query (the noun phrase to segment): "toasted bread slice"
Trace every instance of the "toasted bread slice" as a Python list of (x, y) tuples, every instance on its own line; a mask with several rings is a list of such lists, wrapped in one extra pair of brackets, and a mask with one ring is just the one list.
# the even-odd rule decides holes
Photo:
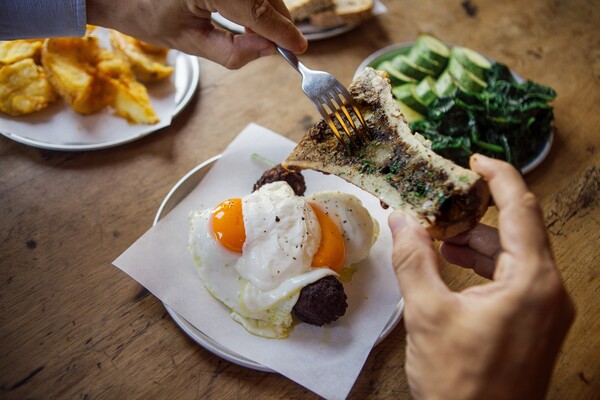
[(330, 28), (342, 25), (357, 25), (370, 18), (373, 16), (372, 10), (374, 5), (373, 0), (334, 0), (334, 6), (329, 9), (311, 14), (309, 20), (312, 25), (322, 28)]
[(387, 73), (367, 68), (348, 87), (363, 115), (371, 138), (360, 148), (350, 152), (337, 140), (324, 120), (312, 127), (282, 165), (288, 168), (313, 169), (338, 176), (374, 195), (384, 203), (395, 209), (401, 210), (415, 217), (429, 232), (434, 239), (445, 239), (472, 228), (484, 214), (488, 206), (490, 194), (486, 183), (477, 173), (459, 166), (433, 152), (421, 135), (413, 134), (392, 95), (390, 82)]
[(333, 9), (334, 5), (334, 0), (283, 0), (286, 6), (290, 12), (292, 20), (295, 22), (299, 22), (308, 19), (312, 14), (323, 11)]

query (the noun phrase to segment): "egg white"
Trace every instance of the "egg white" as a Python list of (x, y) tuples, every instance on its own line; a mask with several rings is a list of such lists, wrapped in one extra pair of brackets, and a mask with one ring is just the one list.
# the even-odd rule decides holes
[(194, 211), (190, 214), (189, 223), (190, 227), (189, 248), (197, 269), (206, 288), (211, 294), (231, 309), (233, 319), (240, 323), (250, 332), (261, 336), (277, 338), (286, 337), (288, 329), (292, 323), (292, 309), (302, 288), (328, 275), (337, 275), (330, 268), (311, 268), (311, 261), (320, 244), (321, 232), (317, 218), (308, 201), (318, 204), (332, 219), (344, 234), (346, 248), (346, 265), (354, 264), (367, 257), (378, 230), (378, 225), (355, 196), (334, 192), (319, 193), (309, 198), (296, 196), (286, 182), (273, 182), (242, 198), (242, 211), (246, 236), (241, 255), (223, 247), (213, 235), (211, 223), (211, 210)]
[(309, 201), (320, 206), (327, 216), (332, 219), (341, 232), (345, 240), (345, 250), (346, 256), (345, 263), (345, 267), (355, 264), (368, 257), (371, 248), (377, 238), (379, 231), (379, 224), (370, 214), (357, 197), (346, 193), (329, 191), (316, 193), (308, 198)]

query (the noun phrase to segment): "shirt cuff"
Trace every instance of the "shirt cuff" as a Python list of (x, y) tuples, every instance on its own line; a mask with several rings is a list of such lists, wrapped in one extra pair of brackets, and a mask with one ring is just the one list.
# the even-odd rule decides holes
[(86, 0), (20, 0), (14, 1), (2, 2), (0, 6), (0, 39), (4, 40), (51, 37), (80, 37), (84, 35), (86, 30)]

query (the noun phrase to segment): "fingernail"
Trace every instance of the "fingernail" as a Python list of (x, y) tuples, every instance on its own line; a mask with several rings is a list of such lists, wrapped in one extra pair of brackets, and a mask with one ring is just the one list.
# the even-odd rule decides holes
[(391, 213), (388, 218), (388, 224), (392, 232), (395, 232), (404, 228), (407, 224), (407, 220), (404, 214), (398, 211), (394, 211), (396, 212)]
[(485, 161), (490, 159), (490, 158), (484, 155), (479, 153), (476, 153), (471, 156), (471, 160), (474, 162)]

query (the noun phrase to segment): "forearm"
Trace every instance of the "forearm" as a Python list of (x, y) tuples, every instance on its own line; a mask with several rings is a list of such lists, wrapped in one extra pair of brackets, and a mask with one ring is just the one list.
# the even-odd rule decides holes
[(129, 24), (139, 21), (151, 22), (144, 17), (148, 12), (146, 5), (147, 1), (133, 0), (124, 1), (112, 0), (85, 0), (87, 11), (87, 22), (88, 24), (121, 30)]

